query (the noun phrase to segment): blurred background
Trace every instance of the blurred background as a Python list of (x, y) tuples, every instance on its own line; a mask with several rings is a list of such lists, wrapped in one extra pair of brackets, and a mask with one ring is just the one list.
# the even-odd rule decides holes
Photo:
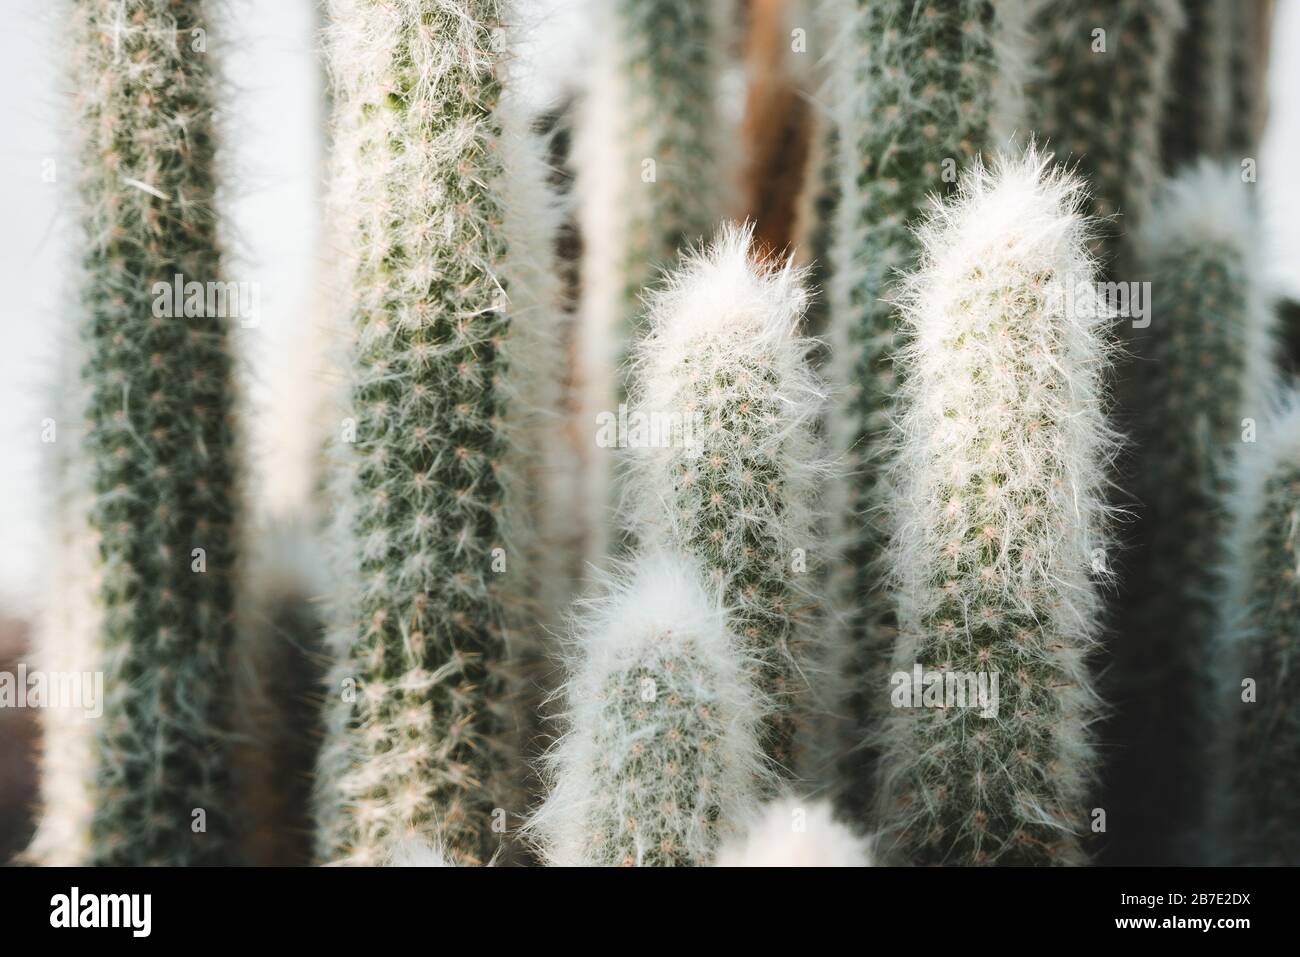
[[(221, 59), (231, 90), (225, 123), (226, 171), (222, 215), (228, 231), (229, 279), (260, 284), (260, 324), (239, 333), (244, 365), (255, 522), (272, 522), (310, 490), (305, 483), (314, 437), (301, 412), (329, 377), (329, 363), (314, 321), (333, 279), (323, 271), (319, 211), (324, 179), (325, 79), (317, 39), (320, 17), (317, 0), (224, 0), (208, 33), (208, 52)], [(49, 520), (41, 479), (52, 446), (41, 442), (41, 419), (55, 415), (52, 388), (57, 359), (75, 314), (77, 272), (75, 254), (76, 211), (67, 125), (70, 118), (66, 95), (67, 25), (63, 2), (7, 0), (6, 30), (0, 31), (0, 285), (5, 301), (0, 318), (0, 671), (12, 671), (23, 653), (30, 620), (55, 583), (48, 581)], [(1268, 235), (1265, 270), (1278, 293), (1300, 299), (1300, 190), (1294, 181), (1295, 157), (1300, 154), (1300, 0), (1279, 0), (1271, 35), (1269, 119), (1260, 153), (1258, 182)], [(520, 0), (529, 42), (522, 56), (526, 93), (540, 114), (574, 92), (591, 43), (589, 0)], [(27, 840), (27, 806), (35, 794), (29, 761), (34, 743), (33, 712), (0, 709), (0, 862)], [(745, 77), (739, 71), (730, 86), (737, 115), (744, 107)], [(797, 25), (809, 3), (789, 0), (790, 22)]]

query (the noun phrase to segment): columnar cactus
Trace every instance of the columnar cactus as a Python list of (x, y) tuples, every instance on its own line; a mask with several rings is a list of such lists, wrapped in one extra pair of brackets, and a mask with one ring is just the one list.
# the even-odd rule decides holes
[(583, 463), (584, 481), (573, 488), (586, 537), (584, 560), (599, 568), (610, 552), (614, 453), (595, 442), (597, 415), (614, 412), (627, 391), (621, 368), (636, 334), (642, 291), (675, 263), (678, 249), (710, 236), (727, 203), (723, 154), (725, 122), (718, 107), (720, 74), (727, 54), (728, 27), (735, 15), (733, 0), (609, 0), (598, 5), (597, 46), (577, 124), (573, 153), (579, 202), (579, 224), (584, 248), (575, 358), (576, 402), (573, 452)]
[(987, 171), (977, 164), (963, 178), (958, 195), (938, 207), (918, 232), (923, 256), (903, 301), (910, 343), (904, 353), (897, 453), (892, 457), (889, 561), (900, 629), (893, 665), (898, 670), (983, 675), (988, 696), (976, 708), (897, 696), (884, 725), (879, 810), (884, 832), (880, 851), (892, 859), (919, 864), (1065, 864), (1084, 859), (1079, 834), (1086, 829), (1085, 786), (1094, 769), (1088, 726), (1096, 711), (1086, 662), (1099, 630), (1100, 602), (1093, 576), (1105, 512), (1101, 495), (1114, 441), (1104, 421), (1100, 380), (1107, 357), (1100, 306), (1088, 288), (1095, 268), (1087, 253), (1082, 184), (1030, 153)]
[(1296, 641), (1300, 631), (1300, 588), (1297, 583), (1300, 551), (1300, 405), (1293, 393), (1284, 412), (1261, 431), (1259, 446), (1243, 464), (1237, 495), (1237, 523), (1231, 567), (1226, 642), (1216, 662), (1215, 683), (1225, 693), (1226, 711), (1218, 712), (1216, 728), (1222, 739), (1214, 760), (1218, 775), (1215, 838), (1219, 863), (1238, 865), (1295, 865), (1300, 862), (1300, 840), (1294, 823), (1300, 819), (1300, 795), (1294, 770), (1294, 757), (1300, 738), (1300, 710), (1291, 691), (1296, 672)]
[(1273, 16), (1276, 9), (1275, 0), (1240, 0), (1229, 5), (1231, 46), (1228, 82), (1231, 86), (1231, 102), (1226, 146), (1233, 158), (1240, 161), (1241, 155), (1255, 155), (1268, 115), (1269, 93), (1269, 66)]
[(1134, 565), (1136, 605), (1129, 637), (1116, 651), (1117, 728), (1124, 745), (1116, 756), (1111, 831), (1118, 859), (1167, 864), (1189, 847), (1187, 831), (1199, 824), (1208, 773), (1204, 756), (1203, 698), (1212, 638), (1220, 627), (1219, 610), (1223, 602), (1222, 546), (1229, 527), (1227, 497), (1232, 490), (1234, 462), (1265, 406), (1259, 389), (1271, 375), (1271, 312), (1262, 298), (1254, 264), (1259, 234), (1251, 196), (1234, 163), (1221, 167), (1205, 162), (1168, 183), (1138, 239), (1142, 275), (1150, 281), (1151, 326), (1135, 346), (1141, 360), (1135, 416), (1136, 452), (1133, 487), (1141, 503), (1146, 542)]
[(91, 655), (103, 668), (104, 698), (90, 791), (93, 810), (83, 864), (207, 864), (232, 860), (234, 823), (228, 790), (229, 652), (233, 640), (237, 565), (237, 482), (230, 320), (197, 308), (199, 296), (172, 312), (174, 282), (216, 284), (224, 277), (213, 204), (216, 188), (215, 67), (206, 47), (209, 7), (201, 0), (85, 0), (73, 6), (73, 56), (81, 160), (78, 183), (86, 245), (83, 286), (86, 403), (83, 452), (88, 458), (94, 496), (90, 524), (97, 545), (98, 639)]
[(891, 303), (895, 272), (912, 265), (918, 248), (909, 226), (921, 215), (931, 194), (948, 192), (959, 168), (986, 150), (1005, 143), (1021, 118), (1021, 34), (1029, 5), (1023, 1), (961, 0), (947, 3), (906, 0), (845, 0), (838, 6), (843, 40), (833, 54), (828, 96), (837, 129), (839, 181), (831, 263), (829, 335), (834, 365), (831, 377), (840, 397), (829, 424), (844, 479), (836, 483), (831, 511), (840, 552), (833, 592), (845, 625), (836, 643), (845, 660), (833, 668), (844, 679), (850, 741), (841, 784), (845, 803), (860, 819), (870, 788), (872, 753), (860, 745), (887, 698), (886, 667), (894, 631), (888, 604), (875, 592), (883, 538), (877, 519), (885, 494), (880, 485), (882, 447), (888, 433), (887, 410), (896, 388), (895, 357), (899, 345), (897, 308)]
[(344, 554), (351, 588), (332, 633), (337, 660), (328, 690), (333, 702), (318, 784), (319, 856), (329, 862), (383, 863), (401, 840), (418, 839), (442, 849), (454, 864), (486, 863), (497, 854), (521, 778), (507, 668), (515, 643), (511, 598), (520, 591), (528, 560), (517, 531), (527, 525), (528, 498), (522, 494), (515, 401), (523, 390), (516, 347), (521, 325), (540, 321), (534, 264), (548, 255), (549, 244), (534, 250), (514, 218), (525, 210), (512, 176), (540, 170), (503, 88), (502, 4), (496, 0), (333, 0), (327, 38), (337, 89), (335, 199), (357, 255), (350, 297), (355, 334), (352, 406), (343, 435), (351, 487)]
[(530, 824), (552, 865), (680, 866), (710, 864), (718, 844), (757, 811), (759, 795), (769, 774), (759, 744), (759, 723), (765, 707), (746, 670), (744, 645), (729, 630), (725, 611), (694, 563), (674, 553), (649, 553), (633, 559), (626, 579), (615, 583), (605, 597), (586, 603), (564, 692), (567, 732), (547, 758), (553, 790)]
[(810, 343), (795, 333), (807, 300), (799, 273), (788, 266), (770, 270), (752, 260), (750, 231), (728, 227), (713, 246), (693, 256), (650, 301), (649, 327), (638, 348), (631, 415), (652, 429), (642, 442), (632, 441), (627, 499), (630, 528), (640, 541), (663, 543), (691, 555), (723, 593), (737, 631), (756, 669), (754, 678), (772, 706), (765, 723), (764, 747), (778, 768), (792, 773), (794, 732), (807, 690), (805, 668), (812, 600), (809, 591), (819, 559), (812, 530), (818, 482), (825, 469), (814, 430), (824, 395), (806, 360)]
[(1035, 80), (1027, 89), (1032, 129), (1059, 160), (1075, 162), (1088, 178), (1098, 217), (1124, 216), (1122, 225), (1105, 230), (1110, 235), (1131, 230), (1131, 224), (1141, 221), (1149, 206), (1160, 174), (1160, 123), (1167, 92), (1175, 37), (1184, 24), (1181, 0), (1092, 0), (1084, 4), (1045, 3), (1034, 19), (1034, 34), (1037, 44)]
[(1233, 121), (1233, 98), (1237, 85), (1234, 81), (1234, 48), (1237, 44), (1236, 16), (1234, 12), (1242, 0), (1183, 0), (1185, 26), (1175, 44), (1171, 65), (1171, 88), (1177, 92), (1164, 106), (1161, 130), (1161, 159), (1167, 169), (1174, 170), (1202, 156), (1221, 158), (1228, 148), (1229, 131)]

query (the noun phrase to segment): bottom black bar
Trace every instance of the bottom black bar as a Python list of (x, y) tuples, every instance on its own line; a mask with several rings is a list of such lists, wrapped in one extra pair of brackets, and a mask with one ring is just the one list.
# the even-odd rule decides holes
[(7, 943), (34, 937), (110, 938), (130, 944), (140, 940), (210, 944), (279, 942), (377, 946), (415, 936), (432, 949), (477, 937), (496, 950), (514, 934), (542, 946), (554, 946), (556, 934), (585, 938), (590, 929), (626, 923), (624, 942), (649, 938), (689, 922), (691, 950), (703, 939), (735, 940), (752, 932), (769, 944), (777, 937), (869, 940), (863, 932), (894, 932), (961, 935), (962, 926), (975, 932), (1051, 930), (1064, 942), (1097, 936), (1185, 939), (1193, 934), (1227, 944), (1240, 934), (1284, 932), (1295, 920), (1290, 869), (1014, 869), (712, 870), (640, 872), (519, 869), (108, 869), (0, 868), (0, 913)]

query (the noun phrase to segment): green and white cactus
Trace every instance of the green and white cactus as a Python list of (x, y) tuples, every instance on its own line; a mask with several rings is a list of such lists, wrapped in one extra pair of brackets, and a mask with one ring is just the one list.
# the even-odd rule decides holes
[(236, 824), (229, 790), (230, 652), (234, 637), (239, 547), (239, 490), (230, 317), (204, 314), (170, 314), (173, 282), (220, 283), (224, 278), (214, 203), (217, 188), (216, 69), (206, 46), (210, 6), (201, 0), (86, 0), (72, 7), (73, 56), (80, 158), (78, 186), (86, 248), (83, 261), (85, 432), (81, 447), (91, 474), (97, 637), (69, 636), (89, 660), (79, 667), (103, 669), (104, 697), (89, 781), (90, 831), (76, 825), (79, 864), (208, 864), (234, 861)]
[(807, 705), (810, 628), (815, 603), (811, 591), (820, 557), (813, 531), (819, 484), (827, 471), (815, 430), (825, 394), (808, 364), (809, 342), (796, 333), (807, 299), (799, 272), (790, 267), (770, 268), (753, 260), (750, 230), (728, 227), (714, 245), (693, 256), (650, 301), (647, 330), (637, 352), (629, 423), (647, 428), (644, 442), (631, 437), (625, 515), (636, 539), (683, 551), (701, 565), (732, 611), (733, 625), (755, 666), (754, 681), (770, 703), (762, 742), (768, 754), (783, 774), (794, 774), (794, 732)]
[(883, 726), (879, 792), (881, 852), (887, 859), (918, 864), (1070, 864), (1086, 859), (1079, 835), (1086, 829), (1085, 788), (1095, 769), (1088, 727), (1097, 709), (1087, 663), (1100, 629), (1096, 550), (1105, 548), (1103, 490), (1114, 444), (1104, 418), (1101, 378), (1107, 359), (1103, 313), (1089, 288), (1096, 269), (1087, 252), (1083, 184), (1031, 152), (986, 170), (977, 164), (964, 175), (957, 196), (937, 206), (918, 232), (923, 257), (902, 301), (910, 344), (900, 357), (904, 372), (891, 477), (889, 566), (900, 631), (892, 663), (897, 671), (987, 675), (981, 706), (920, 707), (900, 696)]
[(1219, 742), (1213, 753), (1216, 772), (1212, 859), (1226, 865), (1295, 865), (1300, 862), (1300, 839), (1294, 823), (1300, 818), (1300, 797), (1294, 772), (1294, 754), (1300, 735), (1300, 711), (1291, 692), (1297, 667), (1296, 644), (1300, 629), (1300, 432), (1300, 398), (1292, 392), (1281, 411), (1261, 427), (1258, 447), (1242, 458), (1234, 498), (1236, 522), (1228, 564), (1228, 621), (1215, 661), (1216, 702), (1227, 706), (1215, 714)]
[(1117, 735), (1124, 741), (1115, 763), (1112, 827), (1117, 853), (1145, 863), (1190, 860), (1192, 830), (1201, 824), (1209, 771), (1204, 756), (1206, 711), (1196, 703), (1205, 699), (1213, 637), (1220, 630), (1224, 588), (1222, 552), (1230, 528), (1229, 507), (1237, 459), (1266, 410), (1266, 387), (1271, 377), (1273, 315), (1262, 293), (1255, 260), (1260, 231), (1250, 190), (1234, 163), (1220, 166), (1206, 161), (1167, 184), (1137, 245), (1142, 275), (1150, 282), (1151, 325), (1134, 344), (1140, 361), (1134, 410), (1135, 464), (1132, 486), (1142, 504), (1144, 541), (1134, 565), (1136, 603), (1129, 635), (1116, 650)]
[(510, 813), (522, 810), (518, 717), (509, 670), (525, 639), (519, 629), (537, 609), (518, 601), (537, 577), (525, 539), (533, 504), (527, 492), (529, 441), (520, 435), (521, 405), (532, 381), (522, 343), (537, 340), (525, 327), (545, 323), (548, 293), (535, 282), (551, 246), (535, 247), (535, 225), (519, 219), (542, 208), (522, 194), (543, 190), (542, 168), (514, 102), (503, 88), (508, 37), (499, 0), (455, 0), (451, 2), (334, 0), (327, 32), (337, 90), (335, 201), (358, 256), (350, 296), (355, 332), (352, 408), (342, 449), (351, 483), (344, 545), (346, 595), (331, 637), (337, 659), (330, 682), (331, 712), (318, 783), (319, 857), (332, 863), (383, 863), (401, 841), (419, 840), (441, 849), (453, 864), (487, 863), (501, 851)]
[(1096, 216), (1124, 218), (1094, 238), (1094, 249), (1102, 250), (1102, 239), (1131, 231), (1147, 214), (1161, 173), (1160, 126), (1169, 85), (1175, 38), (1184, 25), (1181, 0), (1092, 0), (1083, 4), (1044, 4), (1034, 18), (1034, 79), (1027, 88), (1031, 124), (1043, 146), (1054, 151), (1058, 160), (1076, 163), (1089, 182)]
[(985, 151), (1006, 144), (1022, 119), (1023, 30), (1032, 5), (1024, 1), (963, 0), (946, 3), (906, 0), (844, 0), (832, 6), (842, 37), (832, 55), (828, 95), (838, 143), (838, 200), (831, 247), (828, 335), (832, 346), (831, 379), (838, 397), (828, 427), (844, 478), (834, 483), (830, 510), (839, 553), (831, 588), (841, 620), (832, 670), (844, 682), (842, 710), (848, 721), (840, 784), (842, 801), (860, 821), (866, 813), (875, 754), (862, 744), (887, 701), (887, 665), (895, 631), (890, 608), (877, 589), (884, 538), (878, 519), (886, 495), (881, 479), (891, 399), (897, 388), (895, 358), (901, 344), (898, 311), (892, 302), (896, 273), (914, 264), (918, 246), (910, 228), (924, 211), (930, 195), (950, 192), (960, 170)]
[(614, 582), (603, 597), (584, 603), (564, 694), (567, 732), (547, 758), (553, 790), (529, 824), (551, 865), (673, 866), (710, 864), (719, 844), (755, 813), (770, 774), (759, 743), (760, 722), (766, 708), (747, 671), (745, 646), (731, 631), (716, 589), (709, 589), (696, 565), (679, 554), (651, 553), (633, 559), (625, 580)]
[(583, 481), (573, 488), (585, 542), (580, 546), (585, 562), (599, 569), (612, 553), (615, 453), (596, 444), (597, 416), (615, 411), (628, 390), (623, 366), (637, 334), (643, 292), (676, 264), (679, 249), (710, 237), (730, 203), (725, 148), (728, 123), (719, 105), (721, 73), (729, 55), (729, 27), (735, 16), (734, 0), (610, 0), (597, 5), (599, 37), (576, 122), (573, 157), (583, 249), (575, 349), (575, 424), (572, 438), (575, 454), (583, 463)]

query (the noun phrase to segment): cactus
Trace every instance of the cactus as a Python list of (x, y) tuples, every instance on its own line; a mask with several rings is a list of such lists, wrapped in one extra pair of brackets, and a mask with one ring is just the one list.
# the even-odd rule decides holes
[(607, 39), (597, 47), (573, 143), (579, 206), (578, 218), (584, 246), (575, 361), (577, 392), (573, 445), (586, 479), (574, 489), (586, 541), (582, 549), (585, 561), (599, 568), (612, 549), (609, 534), (614, 498), (614, 454), (594, 443), (597, 415), (614, 411), (627, 392), (620, 370), (634, 340), (642, 290), (676, 262), (678, 248), (710, 236), (728, 203), (722, 148), (725, 138), (723, 117), (717, 106), (719, 77), (727, 51), (727, 25), (732, 21), (732, 0), (613, 0), (600, 4), (596, 34)]
[(170, 290), (178, 273), (185, 282), (220, 282), (222, 260), (213, 208), (216, 185), (215, 68), (200, 39), (211, 25), (206, 2), (88, 0), (73, 7), (73, 56), (81, 162), (78, 183), (86, 245), (83, 261), (85, 436), (75, 454), (84, 456), (91, 495), (88, 536), (69, 524), (72, 543), (95, 542), (94, 609), (77, 617), (67, 648), (55, 654), (68, 668), (103, 668), (103, 714), (92, 747), (70, 741), (63, 761), (80, 755), (88, 766), (47, 782), (45, 835), (68, 835), (73, 843), (59, 851), (82, 864), (200, 864), (229, 862), (235, 857), (228, 760), (229, 652), (233, 641), (238, 547), (233, 368), (227, 319), (214, 315), (170, 315), (158, 287)]
[(1229, 26), (1231, 41), (1228, 82), (1231, 87), (1231, 102), (1226, 139), (1226, 145), (1231, 157), (1238, 160), (1244, 155), (1255, 155), (1268, 117), (1269, 93), (1269, 67), (1273, 17), (1277, 8), (1273, 0), (1242, 0), (1231, 5)]
[(1134, 488), (1144, 506), (1145, 547), (1133, 564), (1136, 601), (1129, 637), (1116, 651), (1117, 736), (1124, 740), (1114, 771), (1112, 837), (1119, 859), (1165, 864), (1190, 850), (1188, 831), (1201, 823), (1207, 771), (1204, 753), (1203, 701), (1212, 637), (1220, 628), (1218, 610), (1223, 601), (1220, 549), (1230, 526), (1227, 509), (1235, 458), (1242, 447), (1244, 418), (1257, 418), (1265, 411), (1258, 386), (1270, 378), (1272, 314), (1261, 296), (1253, 263), (1259, 233), (1249, 191), (1232, 164), (1221, 167), (1205, 161), (1167, 184), (1138, 240), (1142, 271), (1151, 283), (1151, 327), (1135, 347), (1142, 360), (1135, 426), (1137, 446)]
[(861, 742), (880, 717), (879, 703), (886, 699), (885, 669), (894, 631), (887, 603), (876, 593), (877, 567), (885, 540), (876, 520), (886, 493), (880, 486), (881, 450), (888, 432), (887, 411), (896, 386), (894, 359), (899, 346), (897, 310), (890, 301), (895, 271), (912, 265), (918, 247), (908, 226), (923, 213), (929, 194), (948, 192), (959, 166), (1007, 139), (1021, 117), (1019, 52), (1028, 6), (1020, 0), (995, 4), (986, 0), (963, 0), (953, 3), (866, 0), (839, 8), (842, 41), (833, 54), (829, 92), (840, 148), (837, 209), (831, 263), (829, 336), (832, 344), (832, 380), (840, 395), (829, 426), (844, 478), (834, 486), (833, 531), (841, 554), (831, 590), (845, 624), (835, 643), (844, 660), (832, 666), (844, 681), (850, 749), (841, 766), (843, 799), (858, 820), (866, 814), (874, 756)]
[(892, 455), (889, 557), (900, 631), (893, 662), (898, 670), (989, 674), (986, 707), (909, 708), (904, 698), (884, 721), (879, 791), (883, 854), (918, 864), (1067, 864), (1083, 860), (1084, 788), (1094, 770), (1088, 730), (1096, 706), (1086, 664), (1100, 628), (1100, 600), (1092, 575), (1105, 517), (1101, 494), (1114, 443), (1104, 419), (1100, 386), (1107, 353), (1099, 302), (1082, 300), (1095, 268), (1087, 253), (1082, 184), (1033, 153), (1001, 161), (990, 173), (977, 164), (964, 175), (957, 195), (937, 208), (918, 231), (923, 256), (902, 300), (910, 343), (904, 354), (896, 455)]
[(1179, 95), (1169, 97), (1162, 116), (1161, 135), (1161, 159), (1166, 169), (1176, 170), (1202, 156), (1218, 158), (1226, 154), (1233, 109), (1234, 8), (1240, 0), (1183, 0), (1185, 26), (1176, 43), (1172, 58), (1170, 85)]
[(679, 866), (709, 864), (720, 841), (757, 810), (758, 794), (768, 775), (758, 742), (759, 722), (765, 708), (748, 675), (742, 645), (728, 629), (726, 613), (694, 564), (674, 553), (650, 553), (634, 558), (625, 578), (613, 582), (604, 596), (586, 603), (564, 692), (567, 732), (550, 753), (546, 764), (554, 788), (529, 825), (552, 865)]
[(792, 268), (768, 269), (752, 261), (750, 230), (727, 227), (713, 246), (687, 260), (668, 285), (650, 298), (648, 332), (638, 347), (631, 415), (681, 429), (634, 446), (630, 455), (627, 493), (629, 526), (640, 541), (660, 543), (690, 554), (721, 589), (755, 668), (754, 680), (770, 703), (762, 742), (769, 756), (787, 775), (794, 772), (794, 735), (808, 686), (804, 674), (812, 600), (808, 591), (818, 564), (812, 528), (818, 485), (825, 470), (814, 429), (824, 395), (806, 360), (810, 343), (795, 334), (807, 299), (799, 273)]
[[(1280, 412), (1261, 432), (1259, 449), (1250, 451), (1251, 461), (1242, 461), (1238, 477), (1228, 608), (1232, 615), (1217, 661), (1216, 677), (1227, 694), (1227, 709), (1216, 715), (1219, 740), (1214, 765), (1217, 771), (1214, 838), (1219, 863), (1231, 865), (1295, 865), (1300, 862), (1300, 839), (1294, 823), (1300, 819), (1300, 795), (1294, 775), (1294, 755), (1300, 735), (1300, 710), (1287, 690), (1293, 680), (1300, 591), (1296, 590), (1300, 553), (1300, 398), (1292, 391)], [(1248, 695), (1245, 679), (1253, 681)]]
[(872, 867), (871, 841), (861, 837), (835, 818), (831, 805), (826, 800), (809, 801), (788, 797), (766, 806), (744, 835), (730, 841), (719, 852), (716, 865), (725, 867)]
[(516, 599), (536, 578), (521, 540), (528, 523), (526, 440), (517, 434), (530, 377), (518, 352), (544, 317), (545, 292), (532, 285), (550, 247), (532, 248), (533, 233), (517, 219), (535, 208), (519, 197), (531, 187), (514, 179), (542, 175), (515, 104), (504, 89), (502, 6), (497, 0), (402, 1), (334, 0), (327, 35), (337, 88), (335, 201), (357, 253), (350, 298), (355, 334), (352, 400), (355, 442), (343, 450), (351, 487), (342, 555), (351, 587), (330, 634), (337, 660), (328, 690), (332, 701), (317, 790), (318, 857), (343, 864), (383, 863), (400, 841), (416, 839), (440, 848), (455, 865), (483, 864), (502, 851), (502, 828), (521, 779), (509, 667), (523, 636), (517, 630), (528, 611)]
[(1085, 4), (1046, 4), (1035, 18), (1035, 35), (1038, 43), (1036, 80), (1027, 88), (1033, 130), (1060, 160), (1076, 162), (1089, 181), (1096, 215), (1103, 217), (1124, 216), (1121, 227), (1111, 226), (1094, 237), (1094, 251), (1103, 250), (1103, 242), (1141, 222), (1147, 212), (1160, 175), (1160, 123), (1169, 83), (1175, 38), (1184, 25), (1181, 0), (1092, 0)]
[[(45, 476), (47, 487), (55, 490), (48, 526), (55, 530), (54, 560), (33, 639), (31, 666), (49, 673), (93, 673), (101, 670), (103, 606), (98, 600), (97, 558), (99, 537), (91, 523), (93, 511), (93, 464), (85, 455), (76, 425), (84, 410), (89, 388), (81, 377), (86, 343), (75, 333), (66, 341), (51, 398), (55, 414), (54, 457)], [(20, 859), (34, 864), (50, 866), (79, 866), (91, 861), (90, 828), (94, 813), (96, 724), (79, 708), (48, 706), (41, 713), (41, 743), (39, 757), (40, 804), (35, 835)]]

